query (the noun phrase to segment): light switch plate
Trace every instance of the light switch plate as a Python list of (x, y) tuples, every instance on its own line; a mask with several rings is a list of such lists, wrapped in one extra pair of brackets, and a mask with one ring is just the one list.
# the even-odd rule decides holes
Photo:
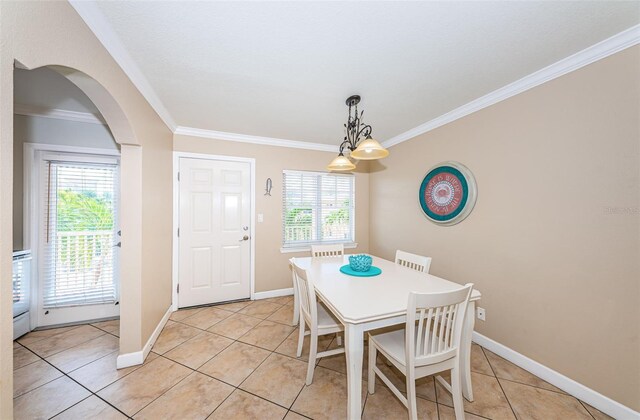
[(257, 220), (260, 224), (261, 223), (264, 221), (264, 217), (262, 213), (259, 213), (257, 216)]

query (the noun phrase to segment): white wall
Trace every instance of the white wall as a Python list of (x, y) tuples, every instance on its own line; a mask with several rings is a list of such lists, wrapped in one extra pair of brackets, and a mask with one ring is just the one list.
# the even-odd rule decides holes
[(36, 143), (108, 149), (117, 149), (118, 147), (107, 126), (103, 125), (33, 116), (14, 115), (14, 130), (13, 205), (13, 250), (22, 249), (23, 241), (23, 147), (24, 143)]

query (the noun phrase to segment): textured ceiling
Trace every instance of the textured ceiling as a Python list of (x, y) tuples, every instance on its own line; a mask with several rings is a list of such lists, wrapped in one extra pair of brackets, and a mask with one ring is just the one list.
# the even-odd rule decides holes
[(337, 145), (341, 138), (347, 110), (344, 101), (350, 94), (361, 94), (366, 123), (372, 124), (375, 138), (383, 141), (402, 133), (620, 32), (640, 22), (640, 3), (607, 1), (571, 2), (542, 1), (500, 2), (173, 2), (151, 1), (113, 2), (95, 2), (96, 10), (115, 34), (177, 125), (219, 131)]

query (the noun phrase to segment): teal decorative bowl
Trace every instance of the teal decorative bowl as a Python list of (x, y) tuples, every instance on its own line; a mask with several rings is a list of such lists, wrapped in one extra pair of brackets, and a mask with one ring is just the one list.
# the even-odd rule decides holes
[(353, 271), (360, 272), (364, 272), (368, 271), (371, 267), (372, 263), (372, 257), (364, 254), (359, 255), (355, 255), (349, 256), (350, 267)]

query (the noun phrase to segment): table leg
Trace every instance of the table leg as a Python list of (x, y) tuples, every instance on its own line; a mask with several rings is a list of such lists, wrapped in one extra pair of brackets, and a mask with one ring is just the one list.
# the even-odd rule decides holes
[(461, 344), (461, 365), (462, 387), (462, 392), (464, 397), (471, 402), (473, 401), (473, 397), (470, 366), (471, 366), (471, 350), (472, 334), (474, 329), (475, 319), (475, 302), (469, 302), (465, 316), (465, 320), (462, 333)]
[(299, 321), (299, 301), (297, 287), (297, 283), (295, 277), (295, 272), (293, 268), (294, 267), (290, 267), (292, 272), (293, 288), (294, 305), (292, 325), (298, 325)]
[(353, 420), (361, 418), (362, 375), (363, 357), (364, 346), (363, 343), (363, 329), (361, 325), (345, 324), (345, 351), (347, 367), (348, 399), (348, 419)]

